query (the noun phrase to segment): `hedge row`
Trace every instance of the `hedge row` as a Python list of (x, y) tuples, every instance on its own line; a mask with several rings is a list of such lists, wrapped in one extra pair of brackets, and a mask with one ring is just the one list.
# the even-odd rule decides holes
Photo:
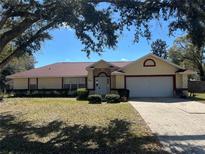
[(16, 97), (76, 97), (76, 91), (68, 92), (70, 91), (64, 90), (46, 90), (42, 89), (44, 90), (16, 90), (9, 92), (12, 94)]
[[(120, 95), (118, 94), (107, 94), (106, 96), (105, 94), (105, 99), (104, 100), (108, 103), (117, 103), (121, 102)], [(94, 95), (89, 95), (88, 98), (89, 103), (96, 104), (98, 104), (102, 102), (103, 100), (102, 96), (98, 94), (92, 94)]]
[(118, 94), (108, 94), (104, 97), (101, 97), (103, 96), (97, 94), (91, 95), (89, 95), (89, 91), (85, 88), (79, 88), (81, 89), (77, 89), (77, 91), (70, 92), (64, 89), (60, 90), (19, 90), (13, 91), (14, 96), (21, 97), (62, 97), (62, 96), (66, 97), (70, 96), (72, 97), (76, 97), (77, 95), (77, 100), (89, 100), (90, 103), (100, 103), (103, 101), (107, 101), (105, 102), (111, 103), (124, 102), (128, 100), (129, 96), (129, 90), (123, 89), (116, 90)]

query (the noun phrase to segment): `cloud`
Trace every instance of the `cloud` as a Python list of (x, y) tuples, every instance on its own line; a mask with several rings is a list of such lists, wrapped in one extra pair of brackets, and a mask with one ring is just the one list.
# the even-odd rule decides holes
[(121, 58), (121, 61), (129, 61), (125, 58)]

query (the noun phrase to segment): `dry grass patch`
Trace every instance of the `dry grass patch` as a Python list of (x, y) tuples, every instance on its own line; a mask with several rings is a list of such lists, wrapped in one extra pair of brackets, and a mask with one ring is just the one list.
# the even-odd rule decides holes
[(137, 112), (128, 103), (110, 104), (89, 104), (85, 101), (77, 101), (64, 98), (11, 98), (6, 100), (0, 104), (0, 153), (68, 153), (72, 152), (77, 153), (122, 153), (145, 152), (151, 152), (156, 153), (161, 152), (160, 145)]
[(197, 101), (204, 103), (205, 103), (205, 93), (195, 93), (195, 96), (190, 99)]

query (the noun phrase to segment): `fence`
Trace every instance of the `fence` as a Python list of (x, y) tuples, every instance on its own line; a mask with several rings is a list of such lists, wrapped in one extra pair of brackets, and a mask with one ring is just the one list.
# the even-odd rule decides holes
[(205, 81), (189, 81), (188, 86), (188, 91), (193, 93), (200, 92), (198, 93), (202, 92), (205, 92)]

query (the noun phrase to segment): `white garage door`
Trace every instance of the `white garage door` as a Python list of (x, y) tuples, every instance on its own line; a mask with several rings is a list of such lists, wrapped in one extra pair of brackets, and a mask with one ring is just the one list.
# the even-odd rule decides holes
[(162, 77), (126, 77), (126, 88), (130, 90), (130, 97), (169, 97), (173, 96), (173, 78), (174, 77), (170, 76)]

